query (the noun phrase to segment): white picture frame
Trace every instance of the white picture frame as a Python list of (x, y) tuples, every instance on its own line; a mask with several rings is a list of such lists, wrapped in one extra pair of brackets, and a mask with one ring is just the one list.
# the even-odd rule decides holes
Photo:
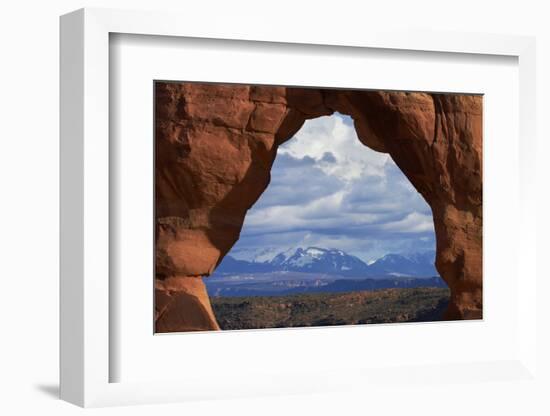
[(403, 378), (403, 370), (386, 368), (372, 369), (367, 373), (343, 369), (331, 371), (322, 383), (316, 374), (288, 377), (284, 374), (251, 384), (237, 382), (223, 390), (209, 387), (208, 376), (179, 381), (145, 382), (136, 383), (110, 382), (109, 370), (113, 357), (109, 349), (110, 295), (109, 227), (110, 223), (109, 200), (109, 145), (109, 35), (115, 33), (162, 36), (272, 42), (397, 50), (428, 51), (439, 53), (498, 55), (517, 57), (519, 66), (520, 190), (520, 216), (518, 226), (518, 265), (525, 275), (517, 294), (518, 319), (522, 322), (517, 356), (505, 361), (462, 364), (419, 365), (414, 371), (416, 380), (422, 383), (434, 383), (441, 371), (449, 371), (464, 382), (479, 382), (485, 378), (537, 382), (536, 338), (536, 217), (530, 213), (535, 212), (536, 196), (533, 182), (535, 163), (534, 143), (535, 139), (535, 40), (529, 37), (484, 34), (381, 31), (365, 29), (361, 34), (343, 31), (328, 36), (321, 28), (303, 33), (297, 27), (282, 31), (268, 23), (247, 28), (246, 33), (237, 33), (229, 21), (220, 19), (207, 26), (201, 19), (187, 19), (172, 13), (127, 11), (100, 9), (83, 9), (61, 17), (61, 340), (61, 398), (81, 406), (99, 406), (177, 401), (218, 397), (233, 397), (269, 394), (318, 392), (346, 389), (351, 385), (340, 380), (349, 379), (359, 386), (371, 386), (382, 379), (385, 384), (393, 377)]

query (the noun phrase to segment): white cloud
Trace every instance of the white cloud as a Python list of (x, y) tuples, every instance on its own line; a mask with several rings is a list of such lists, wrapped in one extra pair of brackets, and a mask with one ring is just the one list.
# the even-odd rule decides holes
[(246, 220), (246, 226), (253, 232), (278, 232), (286, 230), (309, 228), (313, 230), (340, 228), (344, 234), (350, 227), (371, 224), (375, 224), (383, 219), (384, 213), (354, 212), (346, 212), (343, 202), (345, 196), (350, 193), (351, 189), (344, 189), (323, 197), (311, 200), (301, 205), (276, 205), (249, 211)]
[(400, 220), (386, 223), (381, 226), (382, 230), (395, 231), (405, 233), (417, 233), (431, 231), (435, 228), (434, 227), (433, 220), (431, 216), (423, 214), (416, 212), (412, 212), (404, 218)]
[[(378, 153), (364, 146), (358, 139), (354, 127), (344, 122), (343, 116), (337, 114), (323, 117), (312, 120), (308, 120), (296, 135), (279, 149), (279, 154), (288, 154), (299, 159), (308, 156), (313, 158), (319, 162), (319, 167), (326, 173), (347, 181), (351, 181), (359, 178), (364, 175), (383, 176), (384, 167), (390, 158), (388, 155)], [(328, 152), (335, 157), (337, 163), (324, 162), (322, 157)]]
[(280, 251), (299, 246), (303, 247), (312, 246), (338, 248), (355, 255), (366, 261), (373, 260), (391, 252), (395, 253), (428, 250), (434, 249), (435, 243), (432, 215), (429, 207), (388, 155), (375, 152), (362, 144), (358, 139), (350, 119), (339, 115), (309, 120), (295, 136), (279, 148), (277, 157), (273, 166), (271, 183), (255, 205), (248, 212), (240, 239), (234, 248), (235, 252), (245, 253), (255, 249), (275, 248)]

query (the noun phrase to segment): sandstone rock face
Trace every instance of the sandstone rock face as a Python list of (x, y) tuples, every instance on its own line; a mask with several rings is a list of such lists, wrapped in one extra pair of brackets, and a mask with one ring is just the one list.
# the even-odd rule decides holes
[(156, 332), (169, 332), (192, 331), (208, 329), (219, 329), (216, 319), (212, 310), (207, 292), (202, 279), (194, 277), (172, 277), (164, 279), (156, 279), (155, 284), (155, 320)]
[(279, 145), (292, 137), (306, 120), (338, 112), (352, 116), (360, 142), (377, 151), (388, 153), (432, 208), (437, 242), (436, 267), (451, 289), (451, 300), (447, 313), (447, 319), (476, 319), (482, 317), (482, 96), (393, 92), (185, 83), (156, 83), (156, 162), (156, 323), (158, 332), (218, 329), (202, 279), (210, 274), (238, 239), (247, 210), (254, 204), (269, 184), (271, 168)]

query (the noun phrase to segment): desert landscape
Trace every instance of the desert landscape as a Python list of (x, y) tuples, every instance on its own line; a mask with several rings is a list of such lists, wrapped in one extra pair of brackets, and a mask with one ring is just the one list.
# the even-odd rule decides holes
[(386, 289), (371, 291), (357, 291), (337, 294), (325, 293), (282, 296), (252, 297), (212, 297), (213, 309), (222, 330), (328, 326), (384, 323), (442, 321), (444, 311), (448, 303), (449, 293), (447, 288), (424, 288), (411, 289)]
[(399, 92), (179, 82), (155, 82), (155, 332), (176, 332), (475, 319), (482, 319), (482, 97), (478, 95)]

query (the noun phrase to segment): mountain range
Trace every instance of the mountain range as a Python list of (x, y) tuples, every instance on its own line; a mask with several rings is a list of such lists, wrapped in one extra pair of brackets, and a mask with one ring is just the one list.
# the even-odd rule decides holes
[(212, 277), (227, 275), (284, 272), (293, 272), (339, 276), (343, 278), (375, 278), (398, 277), (433, 277), (439, 275), (434, 266), (435, 253), (431, 251), (406, 255), (400, 254), (388, 254), (369, 264), (356, 257), (338, 249), (329, 249), (317, 247), (308, 247), (306, 248), (298, 248), (276, 253), (266, 250), (250, 260), (238, 259), (230, 255), (225, 256)]

